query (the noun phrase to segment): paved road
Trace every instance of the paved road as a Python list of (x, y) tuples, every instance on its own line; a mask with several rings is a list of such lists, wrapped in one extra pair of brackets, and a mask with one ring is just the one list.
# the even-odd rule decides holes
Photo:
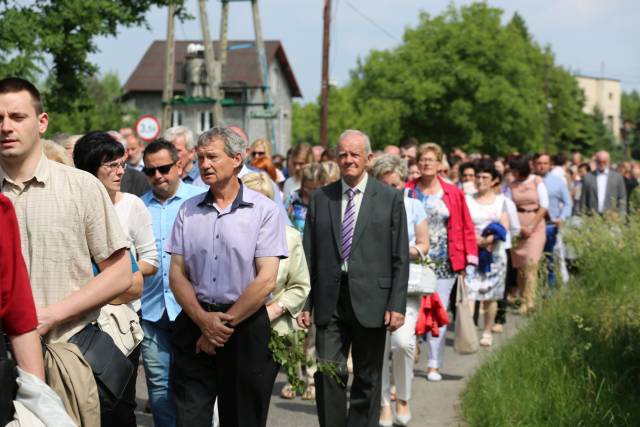
[[(525, 322), (521, 317), (510, 315), (505, 333), (494, 336), (494, 346), (488, 349), (483, 348), (475, 355), (459, 355), (453, 351), (453, 336), (450, 330), (447, 334), (442, 381), (438, 383), (428, 382), (426, 378), (426, 344), (422, 344), (422, 356), (415, 369), (415, 378), (413, 382), (413, 394), (411, 405), (414, 420), (410, 425), (423, 427), (430, 426), (456, 426), (464, 424), (459, 415), (460, 393), (464, 390), (467, 380), (484, 358), (492, 351), (514, 335)], [(298, 399), (292, 400), (281, 399), (279, 392), (286, 378), (280, 373), (274, 387), (268, 422), (268, 427), (317, 427), (317, 422), (315, 404)], [(142, 369), (140, 369), (138, 379), (138, 408), (137, 417), (139, 426), (153, 426), (151, 417), (142, 411), (147, 398), (147, 393)]]

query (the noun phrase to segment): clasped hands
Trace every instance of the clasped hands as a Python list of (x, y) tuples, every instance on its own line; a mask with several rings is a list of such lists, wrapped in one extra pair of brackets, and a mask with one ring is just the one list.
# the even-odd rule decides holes
[(196, 343), (196, 354), (203, 352), (212, 355), (216, 355), (216, 349), (224, 346), (234, 332), (233, 326), (230, 323), (234, 320), (233, 316), (223, 312), (206, 312), (200, 316), (198, 324), (202, 334)]
[[(388, 331), (392, 332), (398, 329), (404, 324), (405, 316), (400, 313), (392, 311), (385, 311), (384, 318), (384, 324), (387, 328)], [(303, 311), (296, 319), (299, 327), (304, 329), (308, 329), (311, 325), (311, 316), (309, 311)]]

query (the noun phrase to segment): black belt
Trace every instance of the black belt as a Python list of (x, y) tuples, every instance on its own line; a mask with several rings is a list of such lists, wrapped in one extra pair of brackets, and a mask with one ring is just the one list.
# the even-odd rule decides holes
[(521, 213), (537, 213), (539, 210), (539, 208), (533, 209), (527, 209), (517, 208), (517, 211)]
[(225, 312), (229, 310), (234, 304), (235, 303), (224, 304), (208, 303), (200, 301), (199, 302), (199, 303), (204, 310), (208, 312)]

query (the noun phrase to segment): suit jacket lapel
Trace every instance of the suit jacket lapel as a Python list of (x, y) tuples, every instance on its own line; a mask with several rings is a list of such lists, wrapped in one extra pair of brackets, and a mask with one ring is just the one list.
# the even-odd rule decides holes
[(333, 233), (338, 253), (340, 253), (341, 247), (341, 204), (342, 200), (341, 187), (342, 189), (341, 181), (337, 181), (330, 190), (329, 195), (329, 212), (331, 220)]
[(375, 179), (369, 175), (368, 180), (358, 214), (354, 232), (354, 236), (352, 244), (352, 251), (356, 246), (370, 220), (371, 214), (375, 205), (376, 184)]
[(613, 207), (612, 205), (613, 201), (611, 199), (615, 189), (613, 187), (615, 184), (613, 179), (612, 172), (610, 169), (607, 176), (607, 181), (605, 193), (605, 201), (604, 205), (605, 209), (609, 209)]

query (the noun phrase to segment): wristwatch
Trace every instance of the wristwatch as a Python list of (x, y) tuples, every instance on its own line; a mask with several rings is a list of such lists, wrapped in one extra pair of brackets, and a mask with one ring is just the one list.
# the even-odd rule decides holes
[(276, 304), (282, 311), (283, 314), (286, 310), (286, 307), (285, 306), (281, 301), (277, 301)]

